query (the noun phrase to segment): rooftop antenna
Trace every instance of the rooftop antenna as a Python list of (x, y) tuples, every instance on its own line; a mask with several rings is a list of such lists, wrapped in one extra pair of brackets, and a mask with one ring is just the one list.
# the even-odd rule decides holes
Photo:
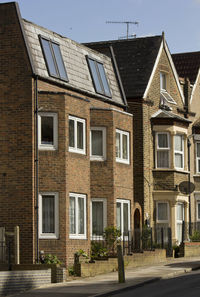
[(129, 34), (129, 25), (132, 24), (137, 25), (140, 23), (136, 21), (132, 22), (134, 21), (106, 21), (106, 23), (121, 24), (126, 24), (127, 28), (127, 32), (126, 37), (128, 39), (130, 35)]

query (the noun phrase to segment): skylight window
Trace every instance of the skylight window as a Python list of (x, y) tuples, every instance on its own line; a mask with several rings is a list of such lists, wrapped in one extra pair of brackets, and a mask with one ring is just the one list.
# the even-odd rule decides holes
[(95, 88), (96, 92), (103, 95), (110, 97), (111, 97), (111, 94), (110, 89), (108, 83), (103, 65), (103, 64), (95, 60), (88, 57), (87, 58), (87, 59), (90, 71)]
[(66, 71), (62, 57), (59, 45), (58, 44), (48, 40), (41, 37), (40, 38), (40, 39), (47, 68), (50, 76), (52, 76), (63, 80), (68, 81), (68, 79)]

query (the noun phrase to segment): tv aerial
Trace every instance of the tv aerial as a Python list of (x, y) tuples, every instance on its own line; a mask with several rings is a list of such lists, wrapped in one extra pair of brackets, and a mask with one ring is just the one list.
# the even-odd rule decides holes
[(140, 23), (136, 21), (106, 21), (106, 23), (115, 24), (126, 24), (127, 28), (127, 30), (126, 37), (122, 37), (119, 39), (124, 38), (126, 38), (127, 39), (132, 36), (136, 37), (135, 33), (134, 35), (129, 35), (129, 25), (134, 24), (134, 25), (138, 25)]

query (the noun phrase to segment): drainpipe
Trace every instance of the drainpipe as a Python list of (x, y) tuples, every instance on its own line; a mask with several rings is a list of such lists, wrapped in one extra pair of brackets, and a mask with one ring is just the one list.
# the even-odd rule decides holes
[(191, 202), (190, 187), (190, 149), (191, 143), (189, 137), (188, 137), (187, 141), (188, 157), (188, 182), (189, 190), (188, 188), (189, 194), (188, 198), (189, 202), (189, 236), (191, 236)]
[(38, 154), (38, 78), (36, 75), (34, 83), (35, 89), (35, 109), (34, 113), (35, 117), (35, 203), (36, 221), (36, 263), (39, 263), (39, 212), (38, 202), (39, 192), (39, 178), (38, 171), (39, 173)]

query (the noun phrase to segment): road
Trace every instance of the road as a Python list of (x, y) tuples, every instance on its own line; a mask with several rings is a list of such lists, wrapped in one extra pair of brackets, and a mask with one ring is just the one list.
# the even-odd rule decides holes
[(113, 295), (111, 296), (118, 297), (131, 297), (135, 296), (146, 297), (146, 296), (151, 297), (180, 297), (178, 296), (185, 297), (196, 297), (200, 296), (200, 272), (198, 271), (196, 272), (192, 272), (185, 275), (174, 278), (163, 280), (143, 286), (138, 288), (134, 288), (129, 290), (124, 291), (118, 294)]

